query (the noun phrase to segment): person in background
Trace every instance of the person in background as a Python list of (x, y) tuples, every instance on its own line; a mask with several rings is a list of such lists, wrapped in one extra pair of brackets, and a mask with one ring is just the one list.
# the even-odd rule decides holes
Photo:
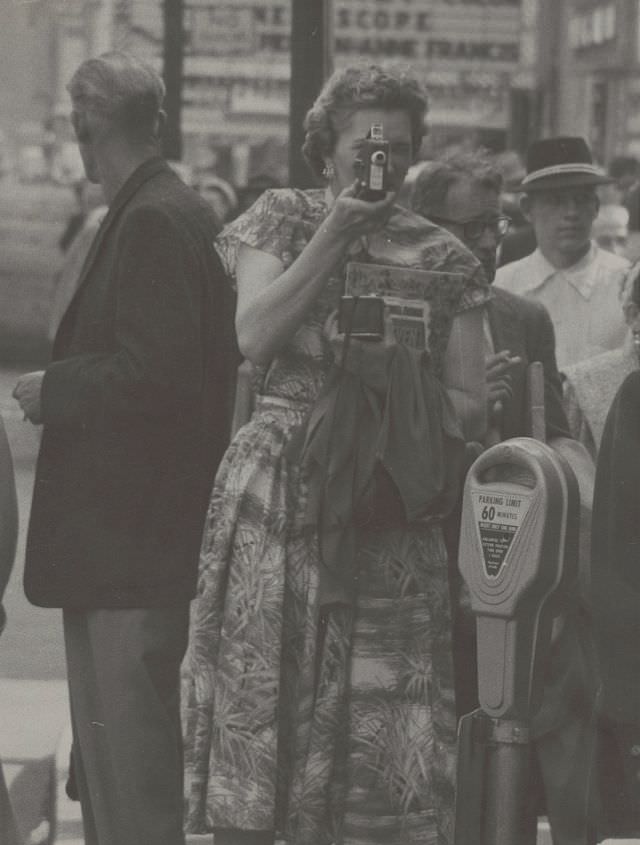
[(237, 215), (241, 214), (253, 205), (266, 190), (281, 188), (280, 182), (271, 175), (260, 173), (250, 177), (245, 185), (238, 190), (238, 204)]
[[(95, 192), (91, 189), (91, 183), (85, 178), (74, 183), (72, 187), (76, 205), (76, 209), (69, 217), (62, 234), (58, 242), (58, 246), (62, 253), (66, 253), (72, 243), (84, 224), (90, 209), (102, 203), (99, 186)], [(93, 200), (97, 193), (98, 198), (97, 202)]]
[[(485, 336), (489, 407), (489, 426), (496, 432), (498, 440), (526, 434), (526, 367), (532, 360), (544, 363), (548, 436), (568, 436), (568, 427), (561, 404), (561, 382), (555, 359), (555, 343), (553, 327), (547, 311), (543, 306), (503, 290), (493, 288), (493, 297), (487, 304), (485, 314)], [(481, 262), (489, 284), (495, 280), (497, 251), (509, 229), (510, 219), (503, 213), (501, 201), (502, 176), (484, 151), (468, 152), (455, 153), (424, 165), (417, 176), (411, 200), (413, 210), (437, 224), (447, 228), (467, 246)]]
[[(594, 693), (592, 677), (592, 653), (578, 601), (563, 620), (563, 631), (554, 645), (546, 675), (543, 702), (532, 723), (536, 761), (555, 845), (587, 845), (592, 834), (589, 827), (590, 781), (594, 750)], [(593, 467), (585, 452), (571, 440), (561, 400), (561, 379), (556, 365), (554, 330), (548, 313), (541, 304), (494, 287), (494, 298), (487, 303), (485, 315), (485, 344), (490, 444), (513, 437), (530, 436), (526, 386), (526, 368), (531, 361), (541, 361), (544, 372), (546, 440), (570, 461), (582, 483), (586, 501), (583, 516), (587, 525)], [(501, 208), (502, 176), (485, 152), (451, 154), (428, 164), (418, 173), (412, 197), (412, 209), (449, 230), (480, 260), (490, 283), (495, 278), (497, 250), (509, 224)], [(450, 558), (452, 591), (458, 611), (455, 618), (454, 664), (459, 717), (478, 708), (475, 619), (465, 605), (457, 565), (461, 513), (459, 508), (446, 523)], [(535, 824), (531, 824), (532, 845), (535, 841)]]
[(498, 253), (498, 267), (524, 257), (532, 253), (536, 247), (536, 238), (531, 224), (524, 215), (520, 206), (517, 188), (526, 174), (525, 167), (519, 154), (514, 151), (506, 151), (494, 155), (493, 161), (496, 168), (502, 176), (503, 186), (501, 201), (503, 212), (512, 220), (509, 230), (499, 244)]
[[(190, 784), (189, 831), (214, 830), (216, 845), (272, 843), (276, 837), (297, 843), (352, 842), (404, 845), (409, 841), (452, 844), (455, 783), (455, 728), (447, 561), (440, 518), (455, 497), (463, 448), (458, 424), (470, 439), (483, 438), (486, 406), (482, 352), (482, 307), (489, 294), (479, 263), (450, 233), (393, 204), (423, 137), (426, 97), (418, 81), (402, 69), (365, 66), (340, 69), (327, 81), (306, 119), (305, 156), (324, 188), (268, 190), (223, 232), (217, 243), (239, 292), (236, 319), (240, 349), (255, 367), (256, 411), (234, 439), (218, 472), (203, 536), (199, 591), (193, 614), (184, 685), (193, 695), (184, 715), (187, 771)], [(426, 268), (435, 272), (422, 289), (432, 305), (427, 355), (395, 341), (388, 320), (377, 342), (337, 334), (335, 319), (349, 262), (357, 262), (367, 281), (394, 274), (419, 279)], [(390, 149), (387, 191), (374, 202), (359, 196), (357, 163), (373, 124), (381, 124)], [(382, 460), (373, 458), (378, 441)]]
[(626, 257), (629, 238), (629, 212), (623, 205), (609, 204), (602, 204), (592, 227), (592, 237), (599, 247), (620, 256)]
[[(640, 343), (635, 348), (635, 366), (620, 384), (621, 373), (616, 373), (615, 382), (619, 386), (606, 418), (598, 456), (594, 498), (592, 537), (593, 602), (596, 640), (603, 680), (600, 704), (597, 780), (601, 810), (598, 841), (622, 838), (635, 841), (640, 835), (640, 649), (640, 569), (639, 565), (640, 531)], [(627, 310), (634, 314), (637, 327), (640, 301), (640, 267), (635, 265), (630, 282), (632, 290)]]
[(633, 156), (617, 156), (610, 163), (608, 172), (614, 183), (618, 196), (616, 201), (625, 206), (629, 213), (629, 229), (633, 232), (640, 231), (640, 161)]
[(230, 294), (213, 242), (218, 225), (210, 206), (182, 182), (159, 155), (164, 84), (154, 69), (124, 53), (109, 53), (82, 63), (69, 82), (73, 126), (88, 179), (101, 184), (109, 209), (85, 263), (75, 294), (55, 337), (51, 364), (45, 370), (21, 376), (13, 392), (28, 421), (43, 425), (27, 541), (24, 582), (27, 597), (36, 606), (62, 608), (73, 735), (73, 756), (87, 845), (178, 845), (183, 842), (183, 768), (179, 698), (180, 666), (187, 642), (190, 599), (195, 595), (199, 546), (208, 495), (218, 460), (226, 445), (229, 416), (226, 407), (232, 325)]
[[(7, 623), (7, 617), (2, 601), (13, 568), (18, 532), (18, 511), (13, 462), (4, 423), (0, 415), (0, 637)], [(13, 812), (0, 761), (0, 841), (5, 845), (22, 845), (21, 839)]]
[[(55, 279), (49, 315), (48, 340), (53, 343), (62, 318), (74, 296), (80, 279), (82, 269), (92, 243), (108, 210), (100, 186), (93, 185), (87, 193), (92, 198), (86, 204), (79, 228), (69, 225), (60, 242), (60, 246), (65, 252), (64, 262)], [(76, 230), (70, 238), (71, 229)]]
[(638, 368), (638, 354), (640, 350), (640, 262), (636, 262), (628, 271), (620, 300), (620, 305), (628, 330), (623, 345), (617, 349), (593, 357), (564, 369), (564, 405), (572, 435), (584, 445), (595, 460), (598, 454), (607, 416), (619, 387), (626, 377)]
[(202, 198), (209, 203), (212, 207), (221, 227), (227, 222), (235, 216), (238, 208), (238, 198), (236, 192), (230, 183), (219, 177), (212, 175), (208, 175), (202, 177), (194, 186)]
[(556, 137), (534, 142), (528, 150), (527, 175), (519, 187), (524, 194), (521, 201), (522, 209), (534, 227), (538, 248), (529, 256), (499, 268), (496, 275), (495, 286), (539, 302), (547, 307), (555, 329), (557, 362), (560, 369), (622, 344), (626, 332), (619, 305), (619, 295), (624, 274), (629, 265), (628, 260), (601, 249), (591, 239), (591, 230), (600, 205), (595, 187), (611, 182), (593, 163), (591, 153), (584, 139), (577, 137)]

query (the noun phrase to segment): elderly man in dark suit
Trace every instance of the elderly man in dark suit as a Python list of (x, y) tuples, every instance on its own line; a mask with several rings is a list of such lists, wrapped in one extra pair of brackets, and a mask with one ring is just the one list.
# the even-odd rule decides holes
[[(589, 781), (595, 738), (593, 719), (594, 702), (590, 646), (577, 600), (576, 605), (562, 622), (563, 628), (554, 644), (547, 671), (542, 705), (531, 724), (535, 742), (535, 768), (539, 767), (547, 812), (550, 820), (555, 845), (586, 845), (592, 841), (589, 818)], [(591, 461), (580, 445), (571, 440), (561, 401), (561, 382), (556, 363), (554, 329), (545, 307), (503, 290), (494, 289), (494, 298), (487, 304), (485, 325), (489, 431), (487, 445), (518, 436), (529, 436), (526, 372), (530, 362), (541, 361), (544, 373), (546, 439), (585, 474), (593, 473)], [(485, 153), (479, 151), (472, 153), (456, 153), (427, 164), (417, 176), (412, 197), (412, 209), (454, 233), (481, 262), (490, 283), (495, 279), (498, 247), (510, 224), (500, 208), (502, 177)], [(458, 614), (454, 639), (454, 663), (459, 716), (478, 707), (475, 626), (466, 613)], [(447, 529), (451, 561), (456, 564), (460, 514), (452, 518)], [(454, 596), (458, 589), (455, 570), (452, 574)]]
[(189, 603), (195, 592), (201, 532), (214, 471), (226, 444), (232, 324), (230, 296), (213, 243), (217, 225), (212, 211), (158, 156), (164, 85), (154, 70), (124, 54), (112, 53), (84, 62), (71, 79), (72, 120), (88, 179), (101, 183), (109, 208), (83, 267), (78, 288), (55, 338), (52, 363), (43, 371), (22, 376), (13, 392), (28, 419), (44, 425), (27, 543), (25, 587), (28, 598), (37, 606), (62, 608), (74, 739), (74, 756), (87, 845), (176, 845), (184, 840), (182, 829), (183, 771), (179, 709), (179, 669), (187, 641)]

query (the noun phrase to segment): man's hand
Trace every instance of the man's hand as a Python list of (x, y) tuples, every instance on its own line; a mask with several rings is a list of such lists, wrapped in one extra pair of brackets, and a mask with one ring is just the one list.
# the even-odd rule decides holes
[(506, 401), (512, 396), (511, 369), (522, 361), (519, 356), (512, 356), (508, 350), (504, 350), (486, 357), (486, 367), (487, 397), (490, 421), (496, 422)]
[(41, 393), (44, 371), (38, 371), (36, 372), (28, 373), (20, 377), (13, 392), (13, 397), (17, 400), (26, 419), (36, 425), (42, 424)]

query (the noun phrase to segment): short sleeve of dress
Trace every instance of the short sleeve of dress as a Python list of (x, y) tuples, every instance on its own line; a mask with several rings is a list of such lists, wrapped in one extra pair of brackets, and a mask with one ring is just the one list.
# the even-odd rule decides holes
[(234, 281), (238, 251), (243, 244), (268, 253), (279, 259), (286, 268), (290, 265), (313, 234), (313, 227), (304, 219), (305, 201), (303, 192), (290, 189), (270, 189), (265, 191), (249, 209), (225, 227), (216, 240), (216, 248), (221, 258), (228, 276)]

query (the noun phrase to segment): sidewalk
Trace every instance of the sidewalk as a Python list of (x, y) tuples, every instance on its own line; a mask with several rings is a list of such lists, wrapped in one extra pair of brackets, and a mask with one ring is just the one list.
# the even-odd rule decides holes
[[(31, 681), (0, 679), (0, 697), (2, 717), (2, 729), (0, 733), (0, 756), (12, 801), (26, 845), (84, 845), (80, 805), (67, 797), (65, 789), (71, 744), (71, 730), (69, 720), (66, 681)], [(539, 822), (537, 845), (552, 845), (548, 823), (544, 819)], [(187, 845), (214, 845), (212, 835), (187, 836)], [(601, 845), (640, 845), (640, 840), (608, 840)]]
[[(17, 680), (0, 678), (0, 710), (1, 714), (0, 757), (18, 827), (26, 845), (48, 845), (53, 842), (56, 819), (56, 753), (68, 721), (68, 703), (66, 681)], [(81, 839), (75, 845), (82, 845)]]
[[(80, 804), (69, 799), (64, 788), (67, 780), (71, 739), (66, 681), (39, 681), (0, 679), (0, 707), (1, 719), (0, 742), (0, 758), (16, 819), (25, 845), (84, 845)], [(188, 837), (188, 845), (213, 845), (213, 835)]]
[(55, 845), (83, 845), (84, 842), (80, 806), (79, 802), (71, 801), (66, 794), (65, 788), (68, 775), (69, 757), (72, 741), (70, 725), (68, 721), (61, 736), (56, 755), (56, 777), (57, 819)]

